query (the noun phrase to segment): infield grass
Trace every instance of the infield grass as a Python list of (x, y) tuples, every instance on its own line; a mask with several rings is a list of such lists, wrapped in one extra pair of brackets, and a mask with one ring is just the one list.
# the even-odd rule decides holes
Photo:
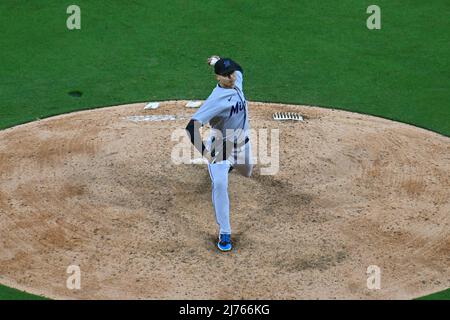
[[(367, 7), (373, 3), (365, 0), (321, 1), (292, 0), (288, 1), (191, 0), (155, 1), (141, 0), (75, 1), (81, 9), (81, 30), (69, 31), (66, 27), (66, 9), (73, 1), (50, 0), (46, 1), (2, 0), (0, 4), (0, 129), (52, 115), (88, 108), (134, 102), (176, 99), (202, 99), (207, 97), (214, 83), (212, 72), (204, 62), (212, 53), (232, 57), (244, 66), (246, 93), (249, 100), (318, 105), (371, 114), (412, 124), (450, 136), (450, 68), (449, 64), (450, 48), (450, 4), (449, 0), (420, 1), (416, 0), (376, 1), (381, 8), (382, 30), (366, 29)], [(12, 295), (0, 286), (0, 299)], [(82, 97), (69, 96), (68, 91), (82, 91)], [(434, 297), (450, 299), (450, 290)]]
[(48, 300), (47, 298), (35, 295), (30, 294), (19, 290), (0, 285), (0, 300)]
[(450, 289), (449, 289), (439, 292), (423, 297), (416, 299), (419, 300), (450, 300)]

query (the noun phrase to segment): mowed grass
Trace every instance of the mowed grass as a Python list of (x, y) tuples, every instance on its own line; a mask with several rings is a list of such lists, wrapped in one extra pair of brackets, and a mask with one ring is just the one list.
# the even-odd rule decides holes
[(416, 299), (419, 300), (450, 300), (450, 289), (449, 289), (439, 292), (423, 297)]
[[(207, 97), (214, 84), (213, 72), (204, 62), (212, 54), (233, 57), (245, 68), (246, 96), (252, 100), (318, 105), (371, 114), (412, 124), (450, 136), (450, 65), (450, 21), (448, 17), (450, 2), (446, 0), (427, 2), (416, 0), (376, 1), (381, 8), (382, 30), (366, 29), (367, 9), (372, 0), (321, 1), (292, 0), (288, 1), (249, 0), (209, 1), (191, 0), (156, 1), (141, 0), (75, 1), (81, 9), (81, 30), (69, 31), (66, 27), (66, 9), (73, 1), (49, 0), (45, 1), (1, 0), (0, 8), (0, 129), (44, 117), (77, 110), (132, 102), (174, 99), (202, 99)], [(82, 91), (81, 98), (68, 95), (69, 91)]]
[(1, 285), (0, 286), (0, 300), (47, 300), (49, 299), (43, 297), (34, 295), (18, 290)]
[[(204, 61), (208, 55), (215, 54), (234, 57), (246, 69), (246, 91), (249, 99), (328, 106), (376, 115), (413, 124), (448, 135), (450, 131), (450, 93), (449, 87), (450, 23), (448, 16), (450, 2), (446, 0), (424, 1), (378, 1), (382, 15), (382, 30), (366, 29), (367, 7), (373, 2), (360, 0), (334, 1), (225, 1), (158, 1), (136, 0), (125, 3), (121, 0), (97, 1), (77, 0), (81, 10), (81, 30), (69, 31), (66, 27), (66, 9), (72, 1), (47, 1), (3, 0), (0, 4), (0, 48), (0, 128), (68, 111), (135, 101), (206, 98), (215, 82)], [(83, 97), (75, 98), (67, 95), (72, 90), (83, 91)]]

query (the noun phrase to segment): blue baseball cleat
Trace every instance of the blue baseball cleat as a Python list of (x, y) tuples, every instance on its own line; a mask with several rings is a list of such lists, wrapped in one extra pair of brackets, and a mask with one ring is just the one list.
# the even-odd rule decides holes
[(224, 252), (226, 251), (230, 251), (232, 248), (231, 235), (229, 234), (220, 234), (219, 237), (219, 241), (217, 244), (219, 250)]

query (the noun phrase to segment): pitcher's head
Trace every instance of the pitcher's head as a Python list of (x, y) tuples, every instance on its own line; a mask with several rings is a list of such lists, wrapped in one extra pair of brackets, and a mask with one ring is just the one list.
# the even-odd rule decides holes
[(235, 72), (237, 68), (236, 64), (230, 59), (226, 58), (222, 58), (215, 63), (214, 68), (217, 80), (222, 87), (229, 88), (233, 88), (236, 80), (236, 76)]

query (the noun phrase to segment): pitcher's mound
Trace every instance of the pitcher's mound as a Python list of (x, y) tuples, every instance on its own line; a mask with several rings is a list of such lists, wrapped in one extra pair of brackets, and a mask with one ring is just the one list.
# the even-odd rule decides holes
[[(170, 135), (177, 128), (184, 128), (195, 110), (184, 107), (184, 101), (162, 103), (158, 109), (143, 111), (144, 104), (135, 104), (68, 114), (0, 131), (0, 283), (9, 285), (53, 298), (236, 299), (373, 298), (412, 298), (450, 287), (450, 155), (450, 139), (431, 132), (395, 122), (347, 112), (302, 106), (250, 103), (251, 128), (279, 129), (280, 139), (279, 172), (275, 175), (260, 175), (263, 164), (256, 165), (253, 178), (244, 178), (234, 172), (230, 174), (229, 188), (235, 249), (226, 255), (215, 250), (217, 231), (211, 201), (210, 179), (205, 165), (175, 165), (170, 158), (175, 143)], [(67, 267), (75, 264), (81, 269), (81, 290), (67, 290)], [(381, 269), (380, 290), (368, 290), (366, 269), (373, 265)], [(281, 111), (297, 112), (306, 117), (304, 122), (280, 122), (272, 120), (272, 113)]]

